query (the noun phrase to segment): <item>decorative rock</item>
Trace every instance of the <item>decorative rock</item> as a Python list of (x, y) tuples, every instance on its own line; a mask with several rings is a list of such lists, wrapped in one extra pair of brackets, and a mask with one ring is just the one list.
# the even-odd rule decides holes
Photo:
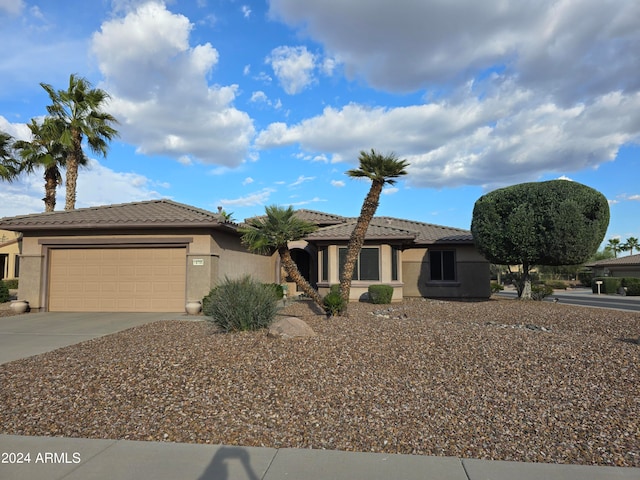
[(202, 303), (199, 301), (190, 301), (186, 303), (186, 308), (185, 306), (186, 312), (190, 315), (195, 315), (199, 314), (202, 309)]
[(285, 317), (274, 322), (270, 327), (267, 335), (268, 337), (286, 339), (292, 338), (313, 337), (317, 335), (310, 326), (300, 319), (296, 317)]
[(19, 314), (24, 313), (28, 310), (29, 306), (28, 302), (23, 300), (16, 300), (16, 301), (11, 302), (10, 307), (12, 311)]

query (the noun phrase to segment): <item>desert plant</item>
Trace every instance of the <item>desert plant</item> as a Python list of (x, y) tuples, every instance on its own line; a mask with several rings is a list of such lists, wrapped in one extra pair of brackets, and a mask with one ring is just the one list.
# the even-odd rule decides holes
[(266, 283), (268, 284), (264, 284), (264, 286), (272, 291), (277, 301), (278, 300), (282, 300), (284, 296), (284, 289), (282, 285), (281, 284), (273, 283)]
[(8, 279), (2, 280), (9, 290), (10, 289), (18, 289), (19, 284), (19, 280), (16, 278), (12, 279)]
[(0, 303), (2, 303), (6, 302), (10, 300), (10, 295), (9, 290), (6, 284), (2, 281), (0, 281)]
[(341, 314), (344, 310), (346, 302), (343, 300), (339, 292), (340, 291), (330, 291), (330, 293), (325, 296), (323, 300), (324, 307), (328, 315), (335, 316)]
[(491, 282), (490, 289), (491, 287), (491, 293), (494, 294), (504, 290), (504, 286), (497, 282)]
[(625, 277), (621, 281), (621, 286), (625, 288), (626, 295), (631, 296), (640, 296), (640, 278)]
[(532, 285), (531, 290), (531, 296), (532, 300), (540, 301), (553, 293), (553, 289), (551, 286), (544, 284), (535, 284), (537, 285)]
[(374, 304), (387, 304), (391, 303), (392, 298), (393, 294), (393, 287), (386, 285), (369, 285), (368, 290), (369, 300)]
[(208, 317), (210, 322), (227, 332), (254, 330), (265, 328), (274, 320), (277, 309), (276, 305), (277, 301), (272, 287), (255, 281), (249, 275), (238, 279), (231, 279), (227, 278), (219, 285), (214, 288), (203, 300), (203, 313)]

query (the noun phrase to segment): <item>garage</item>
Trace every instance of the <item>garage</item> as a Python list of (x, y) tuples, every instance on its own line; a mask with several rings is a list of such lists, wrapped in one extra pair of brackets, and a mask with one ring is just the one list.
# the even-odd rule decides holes
[(48, 311), (117, 312), (184, 312), (186, 283), (186, 248), (170, 247), (139, 247), (135, 248), (108, 247), (104, 248), (53, 248), (49, 250)]

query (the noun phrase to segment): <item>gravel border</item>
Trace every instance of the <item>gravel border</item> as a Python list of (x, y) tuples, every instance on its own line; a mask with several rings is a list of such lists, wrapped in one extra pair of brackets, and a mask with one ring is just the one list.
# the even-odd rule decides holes
[(301, 317), (318, 333), (317, 337), (295, 340), (270, 339), (264, 331), (233, 334), (216, 333), (206, 322), (178, 321), (158, 322), (0, 366), (0, 433), (13, 434), (142, 440), (455, 456), (466, 458), (640, 467), (640, 346), (636, 342), (640, 329), (640, 314), (549, 303), (494, 299), (483, 302), (451, 302), (431, 300), (410, 300), (390, 306), (351, 304), (349, 318), (326, 319), (305, 302), (297, 302), (280, 313)]

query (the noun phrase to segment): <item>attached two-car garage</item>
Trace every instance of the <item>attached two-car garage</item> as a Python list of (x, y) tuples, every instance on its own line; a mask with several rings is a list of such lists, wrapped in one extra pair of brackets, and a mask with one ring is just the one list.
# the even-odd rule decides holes
[(47, 298), (49, 311), (113, 312), (184, 312), (186, 284), (186, 247), (171, 247), (137, 247), (69, 248), (53, 248), (49, 249), (48, 288)]

